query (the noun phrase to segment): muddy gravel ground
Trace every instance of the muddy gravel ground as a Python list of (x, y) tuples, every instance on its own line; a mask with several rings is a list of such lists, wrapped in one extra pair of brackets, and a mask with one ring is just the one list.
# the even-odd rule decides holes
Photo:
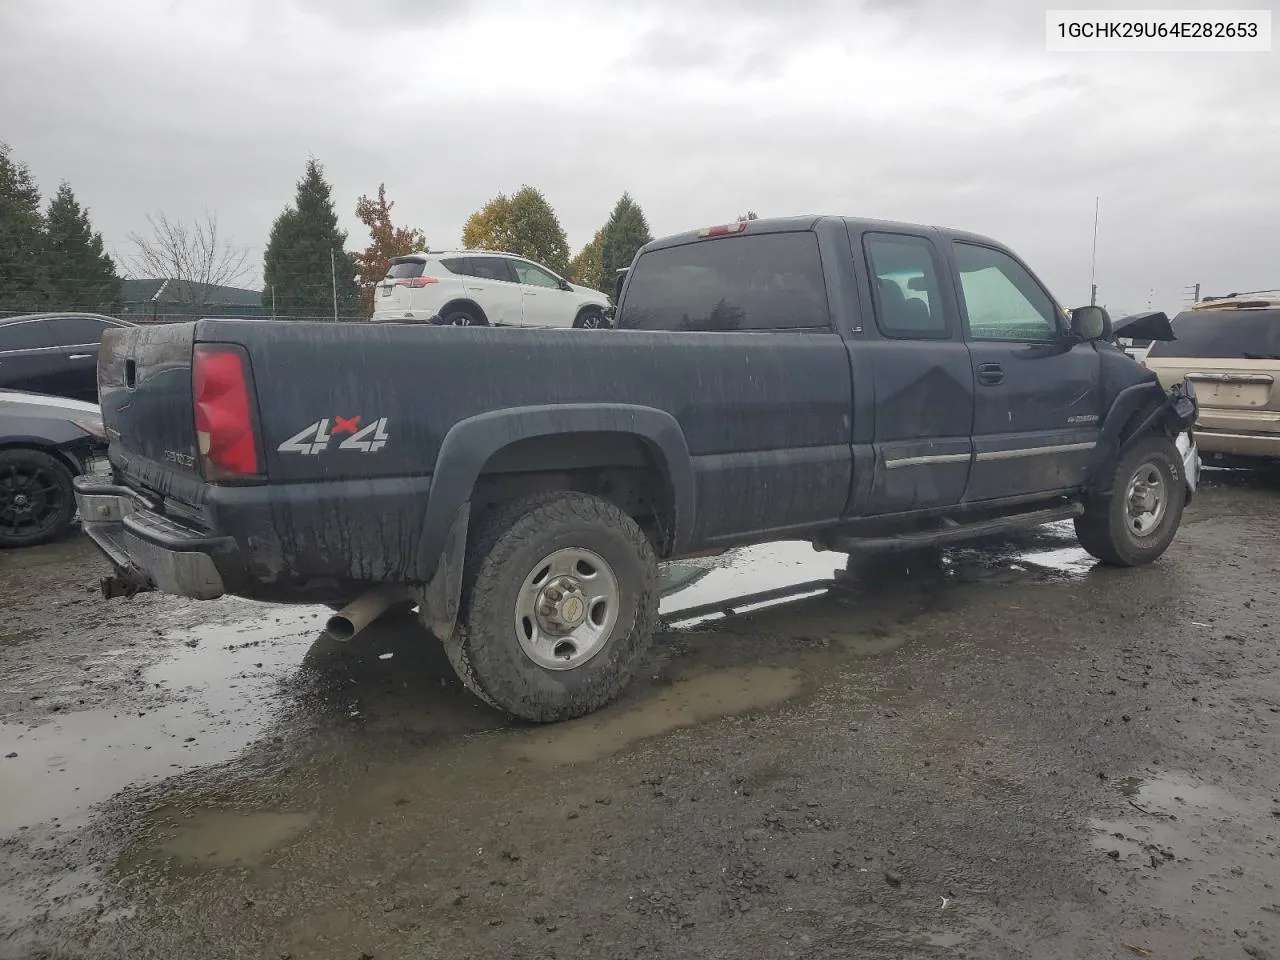
[[(846, 588), (664, 631), (636, 682), (617, 705), (584, 720), (543, 729), (508, 723), (462, 691), (433, 642), (409, 617), (389, 618), (344, 647), (320, 636), (325, 610), (147, 597), (104, 603), (94, 590), (104, 566), (81, 538), (0, 558), (0, 957), (97, 958), (738, 958), (1280, 958), (1280, 763), (1276, 762), (1280, 719), (1280, 480), (1211, 470), (1172, 550), (1155, 566), (1124, 572), (1095, 567), (1060, 525), (1014, 540), (949, 551), (935, 564), (875, 563)], [(663, 601), (664, 612), (831, 575), (843, 557), (779, 543), (718, 558)]]

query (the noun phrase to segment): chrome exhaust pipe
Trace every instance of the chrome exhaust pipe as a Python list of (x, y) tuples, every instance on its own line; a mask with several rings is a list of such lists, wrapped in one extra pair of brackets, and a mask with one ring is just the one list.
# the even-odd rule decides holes
[(371, 589), (332, 615), (326, 623), (326, 631), (337, 641), (346, 641), (351, 639), (395, 604), (412, 597), (408, 588), (397, 584), (383, 584)]

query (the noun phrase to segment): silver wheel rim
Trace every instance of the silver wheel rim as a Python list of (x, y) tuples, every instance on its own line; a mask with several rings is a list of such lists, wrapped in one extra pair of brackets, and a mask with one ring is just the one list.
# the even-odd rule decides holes
[(1142, 464), (1134, 473), (1129, 482), (1125, 497), (1126, 521), (1130, 531), (1138, 537), (1148, 537), (1160, 524), (1167, 510), (1168, 492), (1165, 476), (1154, 462), (1149, 461)]
[(537, 563), (523, 581), (515, 605), (515, 629), (522, 651), (535, 664), (550, 670), (571, 670), (587, 662), (605, 646), (617, 621), (621, 596), (617, 579), (606, 560), (586, 548), (570, 547), (555, 551)]
[(602, 326), (603, 315), (596, 313), (588, 313), (584, 315), (582, 326), (587, 329), (598, 329)]
[(470, 316), (465, 314), (459, 314), (454, 317), (451, 325), (464, 326), (468, 326), (472, 325)]

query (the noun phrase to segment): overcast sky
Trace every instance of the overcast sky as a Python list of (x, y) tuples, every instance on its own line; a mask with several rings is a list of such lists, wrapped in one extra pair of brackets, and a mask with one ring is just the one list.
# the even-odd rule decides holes
[(114, 251), (155, 211), (184, 219), (215, 210), (225, 231), (260, 257), (272, 220), (289, 200), (309, 153), (324, 163), (351, 249), (368, 242), (353, 214), (356, 199), (385, 181), (396, 219), (424, 228), (433, 248), (458, 244), (463, 220), (494, 194), (534, 184), (556, 209), (574, 250), (589, 239), (624, 189), (640, 202), (656, 235), (729, 220), (750, 207), (764, 216), (827, 213), (921, 221), (985, 232), (1015, 247), (1067, 305), (1087, 302), (1095, 194), (1101, 197), (1097, 276), (1101, 301), (1116, 309), (1177, 308), (1185, 286), (1200, 281), (1207, 293), (1280, 286), (1280, 54), (1046, 54), (1043, 5), (1012, 0), (632, 0), (625, 4), (568, 0), (363, 0), (0, 0), (0, 135), (31, 168), (46, 196), (68, 179)]

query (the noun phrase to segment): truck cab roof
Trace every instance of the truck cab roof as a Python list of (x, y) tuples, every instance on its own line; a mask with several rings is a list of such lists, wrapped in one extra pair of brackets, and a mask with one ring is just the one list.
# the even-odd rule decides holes
[(950, 238), (966, 240), (1001, 249), (1008, 249), (1004, 244), (981, 235), (945, 227), (900, 221), (830, 215), (799, 216), (743, 220), (686, 231), (656, 239), (641, 248), (641, 252), (676, 246), (695, 241), (742, 233), (779, 233), (813, 229), (824, 220), (842, 221), (852, 232), (879, 231), (903, 233), (941, 232)]

